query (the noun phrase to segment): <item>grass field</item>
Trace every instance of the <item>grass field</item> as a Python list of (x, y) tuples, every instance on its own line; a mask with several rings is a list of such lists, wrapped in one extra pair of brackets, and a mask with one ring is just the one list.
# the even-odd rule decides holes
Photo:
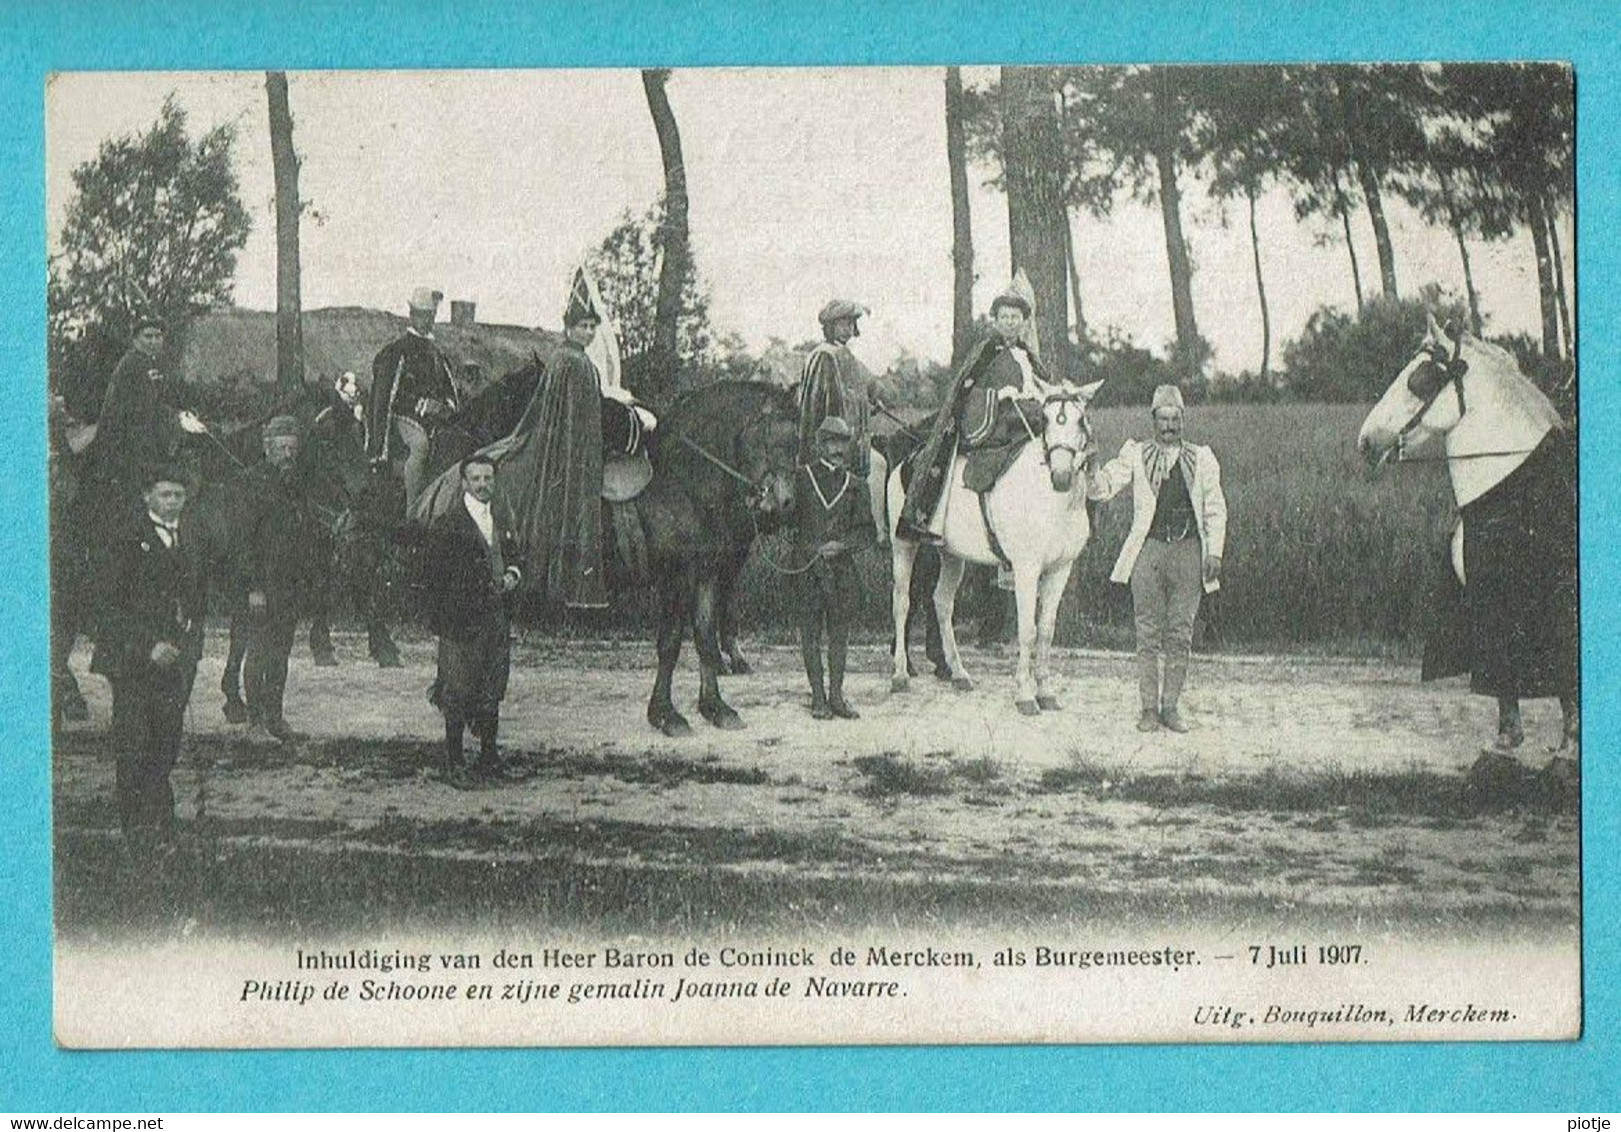
[[(1206, 646), (1239, 651), (1298, 649), (1347, 655), (1415, 656), (1423, 637), (1423, 609), (1455, 513), (1445, 473), (1436, 465), (1407, 465), (1370, 478), (1353, 446), (1365, 405), (1200, 405), (1188, 413), (1188, 437), (1213, 449), (1221, 463), (1230, 521), (1222, 591), (1205, 606)], [(1124, 493), (1103, 510), (1099, 528), (1076, 566), (1058, 623), (1057, 643), (1076, 646), (1123, 647), (1131, 642), (1130, 601), (1125, 589), (1106, 580), (1130, 524), (1131, 503)], [(748, 627), (762, 632), (793, 625), (792, 594), (756, 554), (744, 579), (740, 606)], [(888, 555), (872, 552), (862, 555), (863, 621), (874, 636), (887, 635), (889, 591)], [(1147, 436), (1147, 414), (1143, 408), (1116, 408), (1094, 413), (1102, 455), (1112, 458), (1125, 438)], [(785, 544), (774, 538), (769, 548), (781, 557)]]

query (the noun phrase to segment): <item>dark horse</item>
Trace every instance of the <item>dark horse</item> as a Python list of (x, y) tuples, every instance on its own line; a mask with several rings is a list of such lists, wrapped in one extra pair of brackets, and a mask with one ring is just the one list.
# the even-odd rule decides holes
[[(699, 712), (717, 727), (737, 728), (742, 721), (720, 695), (718, 675), (747, 670), (732, 640), (733, 661), (729, 668), (722, 652), (723, 637), (736, 634), (731, 597), (756, 535), (774, 529), (791, 510), (798, 421), (790, 394), (772, 385), (750, 382), (719, 382), (683, 395), (664, 412), (651, 453), (655, 473), (650, 484), (629, 504), (603, 504), (610, 587), (617, 593), (654, 590), (658, 672), (646, 712), (650, 723), (668, 736), (687, 735), (691, 727), (671, 701), (672, 676), (689, 627), (699, 654), (701, 678)], [(520, 513), (538, 501), (514, 497), (513, 508)], [(530, 574), (545, 576), (539, 565)]]

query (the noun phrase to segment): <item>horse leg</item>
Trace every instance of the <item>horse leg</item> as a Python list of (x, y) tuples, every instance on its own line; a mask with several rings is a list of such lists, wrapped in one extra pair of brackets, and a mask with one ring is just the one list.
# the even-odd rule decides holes
[(687, 581), (684, 577), (666, 578), (662, 581), (659, 607), (656, 621), (658, 668), (654, 688), (648, 704), (647, 717), (651, 725), (669, 737), (681, 737), (691, 734), (690, 724), (674, 707), (671, 694), (673, 674), (679, 657), (686, 625), (686, 603)]
[(387, 555), (392, 552), (379, 545), (374, 555), (356, 578), (352, 591), (355, 607), (362, 615), (366, 625), (368, 654), (380, 667), (386, 669), (403, 667), (403, 661), (388, 626), (388, 600)]
[(910, 590), (918, 549), (916, 543), (909, 539), (897, 538), (891, 542), (892, 576), (892, 616), (893, 628), (892, 649), (892, 692), (903, 692), (908, 689), (910, 672), (907, 651), (907, 626), (910, 613), (911, 595)]
[(699, 712), (702, 716), (717, 727), (729, 730), (741, 729), (743, 725), (740, 716), (722, 699), (717, 679), (722, 661), (716, 623), (717, 587), (714, 577), (699, 582), (691, 611), (695, 646), (699, 654), (700, 684)]
[(1067, 586), (1073, 564), (1072, 563), (1043, 575), (1040, 580), (1035, 669), (1038, 708), (1044, 711), (1058, 711), (1061, 706), (1057, 698), (1051, 691), (1051, 649), (1055, 630), (1059, 604)]
[(720, 647), (724, 655), (719, 674), (746, 675), (752, 673), (752, 667), (740, 650), (737, 640), (737, 630), (734, 599), (738, 580), (752, 544), (745, 542), (728, 562), (726, 570), (717, 581), (717, 622)]
[(1040, 710), (1036, 700), (1037, 687), (1033, 672), (1034, 659), (1037, 643), (1037, 617), (1038, 595), (1041, 581), (1038, 564), (1020, 564), (1014, 570), (1014, 576), (1018, 623), (1018, 657), (1016, 671), (1015, 704), (1021, 715), (1038, 715)]
[(1557, 753), (1573, 758), (1579, 758), (1580, 746), (1580, 719), (1577, 698), (1573, 693), (1559, 696), (1562, 713), (1562, 735), (1560, 744), (1556, 749)]
[(921, 553), (913, 572), (912, 601), (916, 616), (923, 619), (925, 630), (925, 650), (927, 659), (931, 662), (935, 679), (950, 680), (951, 672), (945, 658), (938, 622), (933, 616), (932, 591), (938, 580), (940, 557), (936, 549)]
[(233, 723), (245, 723), (248, 718), (248, 711), (242, 693), (242, 671), (250, 632), (243, 615), (233, 613), (229, 625), (229, 642), (220, 685), (225, 700), (222, 710), (227, 721)]
[(1520, 706), (1518, 697), (1501, 696), (1497, 698), (1498, 712), (1498, 732), (1495, 745), (1496, 751), (1505, 752), (1518, 748), (1525, 741)]
[(334, 582), (328, 579), (316, 587), (311, 600), (308, 642), (314, 664), (319, 667), (335, 667), (337, 662), (331, 639), (330, 620), (331, 599)]
[(963, 561), (942, 551), (940, 555), (941, 567), (934, 593), (934, 607), (941, 635), (944, 654), (952, 675), (953, 688), (963, 691), (973, 690), (973, 682), (962, 661), (953, 626), (953, 617), (956, 594), (966, 568)]

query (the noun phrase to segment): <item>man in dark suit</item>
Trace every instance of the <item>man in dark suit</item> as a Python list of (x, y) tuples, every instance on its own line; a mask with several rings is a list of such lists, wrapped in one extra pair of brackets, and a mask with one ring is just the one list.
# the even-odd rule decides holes
[(262, 427), (263, 461), (242, 472), (231, 488), (241, 494), (242, 532), (237, 544), (238, 616), (245, 615), (249, 631), (243, 663), (243, 690), (250, 727), (246, 738), (254, 745), (271, 746), (305, 738), (288, 724), (283, 711), (288, 667), (299, 621), (314, 593), (324, 586), (329, 547), (299, 474), (301, 435), (297, 419), (286, 415), (274, 417)]
[[(445, 769), (448, 782), (460, 788), (496, 774), (502, 769), (497, 744), (500, 704), (505, 695), (510, 667), (510, 628), (507, 597), (522, 581), (512, 519), (495, 495), (495, 466), (490, 459), (474, 455), (461, 464), (461, 496), (430, 527), (426, 573), (429, 623), (438, 637), (438, 673), (431, 697), (445, 719)], [(480, 741), (480, 753), (470, 771), (463, 753), (464, 731), (469, 727)]]
[(174, 798), (169, 778), (178, 756), (185, 713), (201, 651), (205, 590), (203, 571), (181, 521), (187, 493), (182, 470), (162, 469), (142, 475), (144, 506), (104, 543), (103, 581), (105, 602), (91, 670), (108, 678), (113, 692), (113, 716), (109, 737), (116, 768), (116, 799), (121, 828), (132, 850), (145, 853), (173, 842)]
[(401, 464), (407, 504), (411, 503), (428, 483), (430, 446), (433, 432), (453, 416), (459, 406), (459, 394), (449, 360), (433, 336), (441, 292), (418, 287), (409, 300), (409, 324), (402, 335), (382, 348), (373, 361), (373, 380), (366, 416), (367, 453), (375, 464)]

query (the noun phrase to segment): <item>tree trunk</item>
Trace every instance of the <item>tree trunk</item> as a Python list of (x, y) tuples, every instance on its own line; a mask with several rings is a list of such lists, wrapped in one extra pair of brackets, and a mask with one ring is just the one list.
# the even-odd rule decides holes
[(298, 191), (299, 161), (292, 141), (292, 125), (285, 72), (269, 71), (266, 77), (275, 198), (277, 267), (277, 384), (284, 390), (294, 390), (302, 385), (304, 378), (304, 357), (301, 320), (300, 243), (299, 230), (301, 207)]
[(1562, 340), (1567, 358), (1575, 359), (1574, 332), (1569, 310), (1565, 285), (1562, 252), (1557, 230), (1557, 215), (1555, 209), (1545, 205), (1544, 213), (1547, 224), (1549, 246), (1552, 254), (1554, 282), (1558, 308), (1561, 319)]
[(1349, 215), (1349, 208), (1339, 181), (1337, 169), (1334, 175), (1334, 190), (1336, 211), (1342, 222), (1353, 280), (1357, 309), (1360, 314), (1364, 306), (1364, 301), (1358, 257), (1356, 253)]
[(1483, 334), (1483, 321), (1480, 309), (1478, 296), (1472, 272), (1472, 267), (1464, 231), (1460, 223), (1454, 218), (1451, 225), (1458, 246), (1464, 276), (1472, 334), (1479, 339)]
[(1070, 290), (1070, 296), (1073, 307), (1076, 340), (1084, 347), (1088, 334), (1085, 318), (1081, 282), (1074, 250), (1073, 234), (1067, 216), (1064, 230), (1065, 240), (1065, 258)]
[(1262, 325), (1262, 352), (1260, 375), (1263, 381), (1269, 377), (1269, 367), (1271, 332), (1269, 311), (1262, 268), (1256, 212), (1256, 194), (1253, 186), (1246, 186), (1249, 206), (1249, 221), (1256, 282)]
[(660, 231), (662, 259), (656, 302), (652, 366), (648, 370), (657, 386), (640, 392), (656, 400), (674, 393), (678, 364), (678, 328), (684, 287), (691, 272), (688, 193), (679, 130), (665, 90), (670, 71), (666, 69), (644, 69), (641, 73), (646, 98), (658, 138), (665, 179), (663, 218)]
[(1176, 375), (1182, 382), (1196, 375), (1201, 360), (1199, 339), (1191, 293), (1191, 268), (1180, 220), (1180, 202), (1174, 153), (1169, 142), (1156, 145), (1155, 155), (1159, 178), (1159, 194), (1171, 282), (1178, 360)]
[(945, 79), (946, 143), (951, 194), (953, 238), (952, 249), (953, 281), (952, 364), (953, 371), (962, 362), (973, 343), (973, 251), (964, 118), (964, 97), (960, 67), (947, 67)]
[(1056, 376), (1068, 378), (1072, 373), (1068, 327), (1064, 247), (1067, 213), (1063, 197), (1062, 142), (1056, 94), (1050, 69), (1004, 66), (1001, 71), (1001, 95), (1003, 107), (1003, 161), (1008, 200), (1013, 270), (1025, 270), (1035, 295), (1035, 319), (1044, 361)]
[(1530, 226), (1538, 276), (1542, 331), (1542, 350), (1545, 357), (1555, 359), (1561, 357), (1556, 296), (1547, 221), (1540, 196), (1533, 195), (1528, 198), (1526, 220)]
[(1398, 297), (1393, 248), (1383, 207), (1379, 179), (1376, 172), (1367, 160), (1359, 158), (1357, 162), (1358, 176), (1374, 233), (1381, 278), (1383, 296), (1394, 302)]

